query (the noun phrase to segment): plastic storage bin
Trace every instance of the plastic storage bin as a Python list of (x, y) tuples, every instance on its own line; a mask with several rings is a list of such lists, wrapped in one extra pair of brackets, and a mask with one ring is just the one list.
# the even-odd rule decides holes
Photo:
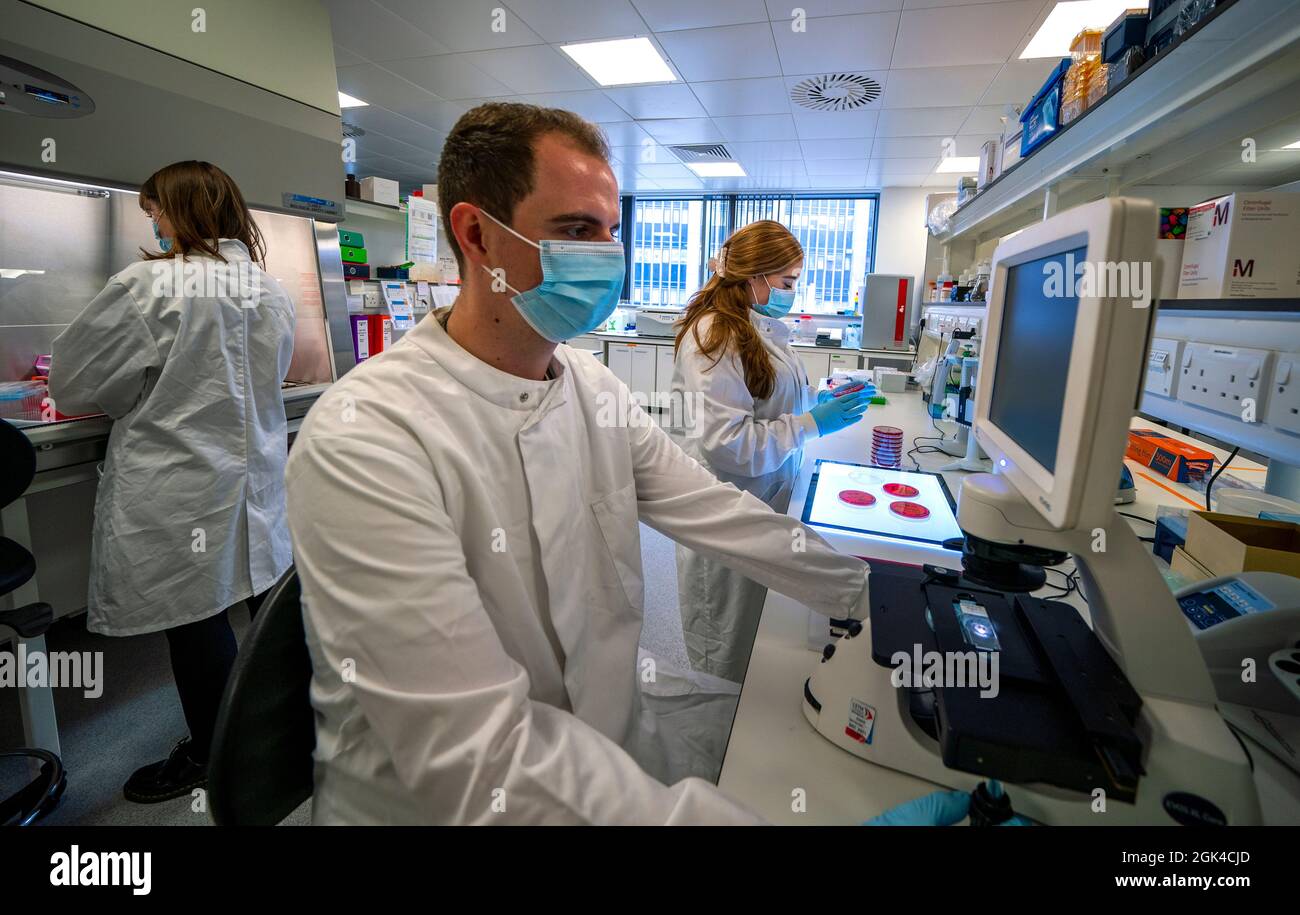
[(1072, 58), (1064, 58), (1052, 72), (1021, 115), (1022, 132), (1020, 154), (1022, 158), (1026, 156), (1056, 133), (1063, 124), (1060, 117), (1061, 94), (1064, 81), (1072, 63)]

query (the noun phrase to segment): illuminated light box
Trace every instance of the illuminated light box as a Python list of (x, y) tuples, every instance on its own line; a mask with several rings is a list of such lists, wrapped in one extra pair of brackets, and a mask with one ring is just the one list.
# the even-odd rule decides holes
[(829, 460), (819, 460), (811, 481), (801, 520), (813, 527), (856, 534), (940, 545), (946, 540), (963, 536), (956, 520), (952, 496), (940, 475), (925, 472), (888, 469)]

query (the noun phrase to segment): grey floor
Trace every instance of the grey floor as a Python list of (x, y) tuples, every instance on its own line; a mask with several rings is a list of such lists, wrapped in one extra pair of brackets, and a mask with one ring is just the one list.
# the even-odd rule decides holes
[[(46, 636), (49, 651), (104, 651), (103, 694), (96, 699), (85, 698), (80, 690), (54, 689), (62, 746), (62, 756), (69, 775), (68, 791), (59, 807), (42, 822), (54, 825), (209, 825), (211, 818), (188, 797), (153, 805), (136, 805), (123, 799), (120, 788), (135, 768), (166, 756), (176, 741), (186, 733), (179, 702), (173, 685), (165, 638), (161, 634), (113, 639), (89, 633), (85, 628), (84, 616), (58, 621)], [(644, 525), (641, 529), (646, 591), (646, 608), (642, 648), (673, 665), (688, 669), (677, 604), (675, 559), (673, 543)], [(16, 689), (0, 689), (0, 750), (23, 744)], [(0, 794), (7, 795), (20, 771), (12, 767), (0, 771)], [(310, 818), (306, 804), (287, 819), (285, 825), (304, 825)], [(232, 614), (237, 635), (242, 636), (249, 619), (241, 608)], [(12, 652), (11, 644), (0, 648)]]

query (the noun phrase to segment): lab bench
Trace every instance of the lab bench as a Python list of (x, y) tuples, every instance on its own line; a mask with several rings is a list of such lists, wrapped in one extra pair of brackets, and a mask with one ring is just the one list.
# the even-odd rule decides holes
[[(19, 543), (36, 557), (36, 574), (26, 584), (0, 599), (0, 611), (39, 601), (52, 605), (55, 619), (82, 613), (86, 608), (94, 509), (100, 465), (105, 455), (112, 422), (106, 415), (81, 419), (21, 425), (36, 451), (36, 475), (21, 498), (0, 510), (0, 534)], [(50, 687), (20, 687), (20, 701), (27, 744), (60, 752), (56, 720)], [(288, 385), (283, 391), (289, 438), (292, 442), (309, 408), (329, 386), (325, 384)], [(26, 641), (28, 652), (46, 651), (43, 636)]]
[[(596, 354), (627, 386), (634, 395), (641, 395), (652, 415), (661, 409), (659, 405), (668, 403), (674, 368), (675, 349), (673, 339), (668, 337), (640, 336), (634, 331), (600, 331), (569, 340), (567, 345)], [(809, 379), (815, 381), (836, 372), (883, 366), (909, 371), (914, 357), (914, 350), (860, 350), (818, 346), (812, 343), (796, 342), (791, 346), (806, 368)]]
[[(814, 729), (801, 710), (804, 685), (820, 658), (820, 651), (809, 648), (809, 610), (791, 598), (769, 590), (743, 685), (719, 779), (720, 789), (774, 823), (793, 825), (848, 825), (860, 823), (896, 805), (942, 787), (910, 775), (867, 762), (835, 746)], [(800, 518), (817, 459), (869, 464), (872, 428), (883, 423), (903, 429), (907, 449), (916, 435), (935, 434), (925, 405), (918, 392), (888, 395), (887, 405), (871, 407), (863, 421), (833, 436), (812, 440), (805, 449), (804, 466), (794, 486), (788, 514)], [(1296, 776), (1262, 748), (1252, 748), (1265, 823), (1300, 824), (1300, 787)], [(1136, 500), (1120, 510), (1151, 519), (1162, 504), (1193, 509), (1203, 507), (1203, 494), (1155, 475), (1153, 471), (1126, 459), (1136, 484)], [(865, 559), (918, 565), (929, 561), (959, 568), (959, 555), (933, 546), (884, 540), (864, 544)], [(1262, 476), (1262, 466), (1237, 457), (1224, 475)], [(1037, 594), (1074, 605), (1087, 621), (1087, 607), (1076, 591), (1065, 598), (1048, 589)], [(933, 471), (954, 459), (947, 455), (917, 454), (921, 469)], [(942, 473), (955, 499), (966, 471)], [(1134, 419), (1134, 425), (1151, 427), (1151, 421)], [(1210, 447), (1220, 461), (1227, 453)], [(912, 468), (911, 458), (904, 458), (903, 467)], [(1173, 437), (1190, 440), (1171, 429)]]

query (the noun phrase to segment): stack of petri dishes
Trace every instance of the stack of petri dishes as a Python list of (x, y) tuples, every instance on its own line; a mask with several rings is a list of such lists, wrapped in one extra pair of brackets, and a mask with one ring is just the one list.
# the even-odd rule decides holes
[(873, 428), (872, 463), (879, 467), (897, 469), (901, 467), (901, 463), (903, 439), (903, 431), (896, 427), (880, 425)]

